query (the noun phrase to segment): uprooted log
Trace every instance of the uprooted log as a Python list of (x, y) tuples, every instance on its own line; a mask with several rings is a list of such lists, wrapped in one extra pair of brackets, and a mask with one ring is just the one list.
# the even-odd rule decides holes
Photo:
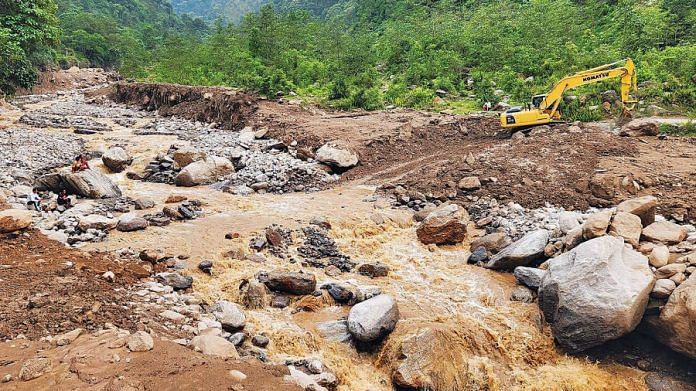
[(159, 110), (160, 115), (167, 116), (175, 116), (191, 120), (210, 123), (217, 123), (221, 128), (238, 130), (244, 127), (248, 119), (258, 108), (256, 98), (246, 93), (223, 87), (197, 87), (171, 84), (137, 83), (122, 82), (116, 84), (110, 98), (116, 102), (136, 105), (148, 111)]

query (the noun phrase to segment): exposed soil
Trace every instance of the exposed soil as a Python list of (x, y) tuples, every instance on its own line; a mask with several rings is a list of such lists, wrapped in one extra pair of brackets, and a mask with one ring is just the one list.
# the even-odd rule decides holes
[[(366, 113), (333, 113), (274, 102), (261, 102), (258, 111), (250, 122), (259, 127), (269, 127), (271, 135), (289, 143), (295, 140), (301, 146), (313, 151), (329, 140), (339, 140), (355, 149), (360, 154), (360, 165), (343, 175), (343, 181), (355, 181), (379, 185), (402, 185), (407, 191), (418, 192), (433, 198), (452, 199), (461, 204), (469, 203), (469, 196), (492, 196), (500, 200), (517, 202), (526, 207), (539, 207), (549, 203), (571, 209), (585, 209), (590, 206), (608, 206), (637, 195), (652, 194), (660, 199), (660, 213), (682, 221), (696, 221), (696, 204), (691, 196), (696, 190), (696, 141), (692, 138), (620, 137), (608, 131), (609, 123), (583, 124), (580, 133), (570, 133), (568, 125), (558, 125), (543, 133), (531, 132), (527, 137), (511, 139), (509, 132), (501, 130), (496, 116), (457, 116), (401, 110)], [(457, 190), (459, 179), (475, 175), (484, 183), (480, 190), (465, 192)], [(471, 165), (465, 161), (470, 153), (473, 159)]]
[[(33, 339), (69, 331), (76, 328), (95, 329), (108, 322), (126, 329), (134, 329), (138, 321), (123, 304), (127, 301), (127, 294), (121, 289), (134, 281), (145, 272), (139, 264), (121, 262), (105, 254), (93, 254), (68, 248), (36, 231), (13, 237), (7, 236), (0, 238), (0, 339), (13, 338), (20, 334)], [(100, 276), (110, 270), (117, 275), (114, 283), (107, 282)]]
[(17, 96), (32, 94), (45, 94), (89, 87), (115, 81), (120, 79), (120, 75), (115, 72), (97, 68), (81, 68), (73, 67), (66, 70), (61, 69), (45, 71), (40, 73), (36, 84), (30, 90), (22, 89), (18, 89), (16, 93)]
[[(16, 340), (6, 343), (0, 343), (0, 375), (10, 375), (16, 380), (24, 361), (36, 357), (46, 357), (52, 362), (52, 368), (49, 373), (37, 379), (25, 382), (16, 381), (0, 386), (4, 390), (107, 390), (111, 391), (122, 390), (170, 390), (297, 391), (301, 388), (283, 381), (283, 377), (287, 372), (287, 367), (262, 364), (255, 360), (226, 360), (201, 354), (169, 341), (156, 339), (153, 351), (132, 353), (123, 347), (113, 349), (109, 348), (110, 343), (118, 338), (112, 330), (93, 335), (84, 334), (68, 346), (53, 348), (47, 343)], [(248, 377), (242, 381), (237, 381), (228, 373), (232, 370), (238, 370)]]
[(149, 111), (158, 110), (162, 116), (175, 116), (187, 119), (217, 124), (224, 129), (240, 129), (244, 127), (247, 120), (256, 109), (256, 98), (244, 93), (232, 89), (219, 87), (195, 87), (167, 84), (125, 83), (117, 83), (110, 97), (116, 102), (136, 105)]

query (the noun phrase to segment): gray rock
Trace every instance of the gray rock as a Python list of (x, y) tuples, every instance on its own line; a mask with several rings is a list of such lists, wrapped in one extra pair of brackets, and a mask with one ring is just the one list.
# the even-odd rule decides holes
[(187, 289), (191, 287), (193, 282), (193, 278), (189, 276), (183, 276), (178, 273), (171, 273), (168, 272), (164, 273), (158, 273), (156, 276), (157, 280), (166, 285), (170, 286), (176, 290), (180, 290)]
[(468, 263), (477, 263), (486, 261), (488, 258), (488, 254), (485, 248), (480, 246), (478, 248), (474, 249), (470, 256), (468, 260)]
[(252, 344), (255, 346), (259, 347), (264, 348), (268, 345), (270, 341), (268, 337), (264, 335), (255, 335), (252, 339)]
[(559, 214), (559, 227), (562, 233), (566, 234), (571, 231), (571, 230), (580, 226), (580, 224), (578, 220), (578, 216), (576, 212), (564, 211)]
[(573, 352), (581, 351), (620, 337), (634, 330), (643, 316), (654, 281), (647, 259), (641, 254), (625, 246), (623, 239), (609, 236), (603, 236), (583, 243), (571, 251), (558, 256), (550, 264), (547, 272), (542, 279), (539, 291), (539, 305), (558, 343), (565, 348)]
[(228, 159), (221, 157), (211, 156), (202, 160), (196, 161), (183, 168), (175, 178), (175, 185), (180, 186), (189, 187), (204, 184), (209, 184), (217, 181), (221, 177), (230, 174), (234, 172), (234, 166)]
[(549, 232), (543, 229), (530, 232), (517, 241), (505, 248), (497, 254), (491, 257), (486, 267), (492, 269), (500, 270), (501, 269), (511, 269), (518, 266), (523, 266), (527, 265), (533, 261), (539, 259), (543, 256), (545, 247), (549, 239)]
[(546, 271), (541, 269), (521, 266), (514, 268), (514, 275), (518, 282), (536, 291), (539, 287), (542, 279), (546, 272)]
[(236, 346), (241, 346), (244, 341), (247, 335), (243, 332), (232, 333), (229, 337), (225, 338), (231, 343)]
[(528, 287), (519, 285), (514, 287), (511, 293), (510, 300), (522, 302), (527, 303), (533, 303), (536, 297), (536, 293)]
[(141, 217), (135, 215), (129, 214), (124, 214), (120, 219), (116, 227), (118, 231), (126, 232), (130, 232), (140, 230), (147, 228), (149, 224), (147, 220)]
[(323, 286), (322, 285), (322, 289), (326, 289), (332, 297), (336, 302), (341, 303), (346, 303), (353, 299), (354, 293), (349, 289), (340, 284), (336, 283), (330, 283)]
[(659, 315), (646, 316), (645, 323), (650, 334), (662, 343), (679, 352), (693, 359), (696, 359), (696, 328), (694, 324), (696, 317), (696, 309), (694, 305), (696, 302), (696, 274), (692, 274), (689, 278), (674, 290)]
[(155, 202), (151, 199), (147, 198), (139, 198), (134, 201), (135, 209), (138, 210), (144, 210), (153, 208), (155, 206)]
[(133, 159), (123, 148), (119, 147), (112, 147), (107, 150), (102, 156), (102, 161), (105, 166), (112, 172), (122, 172), (126, 167), (132, 163)]
[(329, 321), (317, 324), (317, 329), (322, 336), (328, 340), (332, 341), (341, 342), (347, 342), (352, 338), (350, 333), (348, 329), (348, 324), (346, 320), (339, 320), (335, 321)]
[(340, 145), (334, 142), (325, 144), (317, 150), (315, 156), (316, 160), (334, 167), (344, 168), (351, 168), (358, 164), (359, 160), (358, 154), (349, 148)]
[(651, 292), (651, 296), (660, 299), (664, 299), (668, 298), (677, 287), (677, 284), (673, 280), (667, 279), (658, 279), (655, 284)]
[(50, 174), (40, 177), (35, 184), (39, 189), (48, 190), (57, 193), (64, 189), (69, 193), (93, 199), (110, 198), (120, 197), (122, 194), (120, 188), (115, 184), (105, 175), (97, 171), (91, 169), (74, 173), (60, 173)]
[(241, 307), (235, 303), (224, 300), (220, 300), (211, 307), (211, 310), (217, 321), (221, 323), (224, 330), (229, 331), (235, 331), (243, 328), (246, 324), (246, 317)]
[(353, 337), (359, 341), (364, 342), (372, 342), (381, 339), (392, 331), (399, 319), (399, 310), (396, 302), (391, 296), (385, 295), (380, 295), (357, 304), (350, 310), (348, 317), (348, 328)]

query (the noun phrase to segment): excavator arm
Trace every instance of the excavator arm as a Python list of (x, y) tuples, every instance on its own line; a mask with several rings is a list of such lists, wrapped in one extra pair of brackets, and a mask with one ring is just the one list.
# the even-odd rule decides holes
[(582, 71), (562, 79), (547, 93), (538, 105), (530, 110), (511, 109), (501, 114), (501, 125), (508, 128), (513, 127), (525, 127), (550, 123), (560, 119), (558, 108), (565, 92), (579, 86), (590, 84), (613, 78), (620, 78), (621, 86), (621, 99), (625, 110), (632, 110), (637, 101), (631, 99), (631, 93), (637, 93), (637, 80), (635, 67), (633, 62), (630, 58), (625, 60)]

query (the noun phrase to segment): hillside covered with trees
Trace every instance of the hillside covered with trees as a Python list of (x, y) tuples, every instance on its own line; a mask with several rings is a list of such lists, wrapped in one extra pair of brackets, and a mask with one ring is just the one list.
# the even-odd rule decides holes
[[(696, 0), (627, 1), (515, 0), (472, 1), (374, 0), (277, 0), (246, 16), (238, 23), (213, 22), (209, 27), (190, 14), (176, 15), (166, 0), (119, 0), (116, 5), (102, 0), (58, 0), (57, 15), (61, 25), (56, 27), (53, 0), (42, 0), (51, 29), (31, 42), (19, 43), (29, 47), (56, 45), (59, 27), (63, 33), (56, 57), (57, 61), (119, 68), (124, 75), (156, 81), (203, 85), (223, 85), (251, 89), (264, 94), (293, 91), (308, 99), (335, 107), (375, 109), (390, 105), (424, 108), (444, 105), (465, 110), (478, 107), (482, 101), (499, 101), (506, 95), (513, 102), (526, 102), (531, 94), (545, 92), (555, 80), (569, 73), (631, 56), (637, 62), (642, 98), (661, 104), (694, 111), (696, 98)], [(214, 1), (175, 0), (179, 7), (186, 3), (186, 11), (211, 20)], [(610, 82), (579, 91), (594, 92), (618, 87)], [(12, 36), (12, 26), (2, 21), (0, 37)], [(253, 10), (260, 2), (239, 2)]]

